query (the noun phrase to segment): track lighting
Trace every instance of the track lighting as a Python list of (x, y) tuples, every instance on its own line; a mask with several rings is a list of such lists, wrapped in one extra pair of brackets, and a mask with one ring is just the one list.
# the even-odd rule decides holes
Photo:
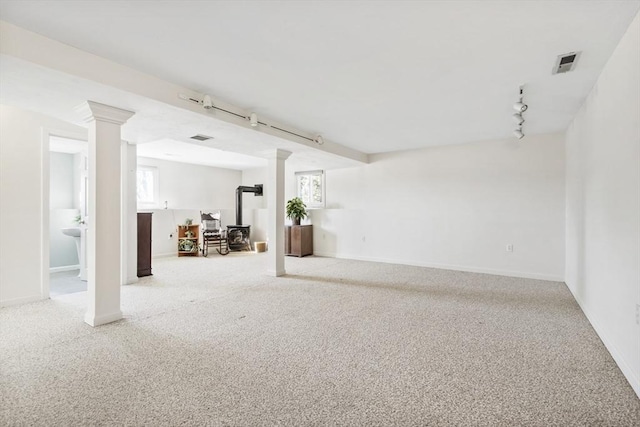
[(210, 96), (205, 94), (203, 98), (202, 104), (205, 109), (212, 109), (213, 107), (212, 101)]
[(525, 104), (521, 102), (518, 102), (513, 105), (514, 110), (515, 110), (520, 113), (521, 113), (525, 112), (528, 108), (528, 105)]
[(258, 117), (256, 113), (252, 112), (249, 117), (250, 124), (253, 128), (254, 127), (258, 126)]
[(517, 126), (521, 126), (524, 122), (525, 121), (521, 114), (519, 113), (515, 113), (517, 114), (513, 114), (512, 118), (516, 123)]
[(513, 135), (518, 139), (520, 140), (521, 139), (525, 136), (521, 129), (517, 129), (513, 131)]
[[(202, 94), (187, 95), (182, 93), (178, 93), (178, 98), (202, 107), (207, 110), (213, 110), (234, 116), (234, 120), (241, 119), (249, 121), (250, 126), (256, 128), (259, 124), (265, 130), (277, 131), (297, 138), (301, 138), (322, 146), (325, 142), (321, 135), (311, 136), (303, 132), (270, 122), (263, 118), (260, 122), (257, 113), (251, 112), (248, 116), (246, 110), (238, 108), (217, 106), (213, 104), (211, 96), (206, 94)], [(201, 141), (213, 138), (205, 135), (197, 135), (190, 138)]]
[(519, 102), (517, 102), (513, 105), (513, 109), (517, 111), (518, 113), (522, 113), (526, 111), (528, 109), (528, 105), (523, 102), (523, 86), (520, 86), (519, 90), (519, 94), (520, 98), (519, 97)]
[(522, 130), (522, 126), (525, 121), (522, 115), (528, 109), (528, 105), (524, 103), (523, 98), (523, 87), (522, 84), (519, 88), (519, 101), (514, 104), (513, 107), (518, 113), (513, 114), (512, 117), (518, 127), (518, 128), (513, 131), (513, 135), (519, 140), (525, 136)]

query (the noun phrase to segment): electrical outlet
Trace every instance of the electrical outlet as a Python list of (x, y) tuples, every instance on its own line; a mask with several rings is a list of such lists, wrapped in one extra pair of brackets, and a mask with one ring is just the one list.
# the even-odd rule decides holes
[(513, 244), (510, 244), (506, 245), (506, 251), (509, 252), (513, 252)]
[(636, 304), (636, 322), (639, 326), (640, 324), (640, 304)]
[(366, 238), (364, 235), (362, 238), (362, 242), (366, 242)]

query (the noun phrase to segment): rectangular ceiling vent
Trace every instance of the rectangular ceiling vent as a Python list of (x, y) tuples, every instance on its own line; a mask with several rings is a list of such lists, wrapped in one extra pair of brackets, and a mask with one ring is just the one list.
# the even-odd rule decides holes
[(211, 139), (213, 139), (213, 137), (205, 135), (199, 134), (196, 135), (189, 138), (200, 141), (205, 141)]
[(580, 52), (572, 52), (564, 54), (558, 56), (554, 66), (552, 74), (557, 74), (566, 73), (573, 70), (577, 61), (578, 57), (580, 56)]

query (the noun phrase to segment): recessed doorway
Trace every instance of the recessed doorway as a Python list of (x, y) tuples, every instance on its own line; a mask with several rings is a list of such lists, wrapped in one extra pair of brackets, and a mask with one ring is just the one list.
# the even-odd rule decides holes
[(48, 211), (49, 263), (48, 267), (49, 277), (48, 296), (54, 298), (58, 296), (87, 290), (86, 263), (84, 254), (86, 236), (88, 175), (87, 170), (87, 141), (52, 135), (49, 138), (49, 177)]

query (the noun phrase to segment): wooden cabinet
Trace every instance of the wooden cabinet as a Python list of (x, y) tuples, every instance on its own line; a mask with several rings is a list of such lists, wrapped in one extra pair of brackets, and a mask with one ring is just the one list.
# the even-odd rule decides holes
[(148, 276), (152, 275), (152, 213), (137, 213), (137, 276), (140, 277)]
[(313, 254), (313, 232), (312, 225), (294, 225), (292, 226), (285, 226), (285, 255), (302, 257)]
[(200, 225), (178, 225), (178, 256), (198, 256), (199, 252), (199, 235)]

